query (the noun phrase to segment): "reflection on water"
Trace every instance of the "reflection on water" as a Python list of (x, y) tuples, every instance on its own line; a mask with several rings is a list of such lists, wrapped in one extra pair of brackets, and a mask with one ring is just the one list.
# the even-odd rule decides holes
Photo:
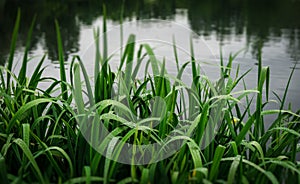
[[(195, 39), (204, 38), (207, 44), (218, 54), (220, 45), (225, 52), (223, 56), (228, 56), (228, 52), (235, 52), (245, 47), (248, 52), (236, 60), (235, 64), (241, 64), (241, 70), (245, 71), (252, 67), (252, 73), (247, 74), (246, 83), (250, 89), (256, 85), (257, 68), (255, 65), (258, 48), (262, 47), (264, 65), (271, 66), (271, 87), (278, 95), (282, 97), (291, 68), (300, 58), (300, 0), (188, 0), (125, 0), (123, 17), (126, 22), (135, 20), (135, 23), (128, 23), (124, 36), (132, 32), (138, 33), (140, 37), (146, 36), (156, 33), (166, 37), (171, 36), (167, 27), (161, 27), (155, 24), (144, 24), (141, 20), (153, 18), (174, 21), (188, 27), (198, 34)], [(48, 74), (55, 75), (59, 71), (53, 67), (58, 59), (55, 27), (54, 20), (58, 20), (60, 25), (66, 62), (70, 60), (70, 55), (76, 53), (82, 54), (83, 50), (87, 48), (93, 40), (93, 33), (92, 28), (101, 25), (102, 17), (102, 5), (105, 1), (109, 26), (119, 24), (122, 8), (121, 0), (63, 0), (0, 0), (0, 65), (4, 64), (9, 51), (13, 26), (18, 6), (21, 10), (21, 23), (17, 45), (17, 50), (22, 53), (31, 21), (36, 13), (37, 19), (31, 42), (31, 50), (32, 54), (47, 52), (49, 63), (52, 67), (47, 68)], [(294, 108), (300, 108), (300, 98), (299, 94), (300, 84), (297, 80), (300, 76), (299, 66), (298, 65), (288, 94), (287, 101), (293, 101)], [(211, 70), (207, 69), (207, 74), (216, 75), (216, 67)], [(115, 47), (115, 42), (111, 41), (108, 46)], [(120, 35), (117, 31), (115, 39)], [(87, 69), (91, 68), (90, 64), (87, 64)]]
[[(285, 52), (295, 61), (299, 59), (300, 45), (299, 43), (300, 37), (299, 31), (300, 27), (300, 1), (294, 0), (228, 0), (224, 1), (214, 0), (166, 0), (162, 1), (150, 0), (127, 0), (124, 6), (124, 17), (128, 20), (137, 19), (135, 20), (154, 18), (173, 20), (175, 15), (181, 12), (175, 10), (186, 10), (189, 25), (192, 30), (210, 40), (211, 34), (215, 35), (221, 46), (233, 40), (238, 41), (244, 39), (251, 50), (252, 54), (255, 55), (259, 45), (263, 46), (271, 41), (273, 42), (285, 40), (286, 44)], [(67, 0), (63, 1), (53, 0), (44, 0), (40, 1), (28, 0), (0, 0), (0, 39), (1, 45), (0, 50), (1, 60), (0, 64), (4, 62), (3, 56), (7, 55), (9, 51), (10, 41), (17, 8), (20, 7), (22, 12), (19, 40), (17, 47), (20, 48), (25, 45), (26, 35), (33, 17), (36, 13), (38, 15), (32, 42), (32, 50), (35, 50), (39, 44), (48, 54), (49, 59), (53, 61), (57, 61), (56, 42), (56, 36), (54, 24), (54, 19), (58, 19), (60, 24), (66, 59), (70, 53), (77, 53), (79, 49), (80, 35), (80, 30), (82, 26), (91, 26), (96, 19), (102, 15), (102, 3), (106, 2), (108, 18), (118, 23), (122, 6), (119, 0), (102, 1), (96, 0), (85, 1), (83, 0)]]

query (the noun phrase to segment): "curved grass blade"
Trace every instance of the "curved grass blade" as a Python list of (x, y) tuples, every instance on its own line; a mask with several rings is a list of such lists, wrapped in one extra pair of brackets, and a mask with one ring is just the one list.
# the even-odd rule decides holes
[(29, 82), (29, 88), (32, 89), (36, 89), (38, 84), (39, 79), (40, 81), (41, 75), (44, 69), (40, 70), (43, 63), (44, 63), (46, 56), (46, 54), (45, 54), (40, 61), (35, 69)]
[(61, 155), (63, 155), (67, 161), (70, 167), (70, 177), (72, 177), (73, 173), (73, 169), (71, 160), (70, 159), (66, 153), (62, 148), (58, 147), (48, 147), (45, 143), (41, 141), (39, 137), (38, 137), (34, 134), (31, 132), (32, 137), (41, 145), (43, 149), (40, 153), (41, 154), (45, 153), (50, 163), (54, 168), (55, 172), (58, 173), (59, 176), (65, 179), (64, 173), (63, 172), (59, 166), (57, 162), (53, 157), (53, 152), (52, 154), (51, 150), (55, 150), (61, 153)]
[(236, 156), (231, 165), (229, 171), (227, 180), (227, 184), (233, 184), (235, 180), (236, 171), (237, 171), (240, 161), (241, 157), (239, 156), (240, 155)]
[[(197, 172), (196, 168), (197, 169), (198, 169), (202, 168), (202, 160), (200, 154), (200, 150), (196, 143), (194, 142), (188, 142), (187, 144), (189, 148), (189, 152), (191, 153), (194, 165), (194, 172)], [(196, 173), (195, 175), (198, 180), (201, 181), (202, 179), (200, 173)]]
[[(78, 177), (70, 179), (63, 184), (71, 184), (69, 183), (73, 184), (86, 182), (87, 178), (86, 176), (81, 176), (83, 177)], [(91, 176), (89, 180), (92, 182), (102, 182), (105, 180), (101, 177)]]
[[(89, 79), (89, 77), (83, 63), (80, 58), (81, 57), (77, 56), (76, 57), (80, 65), (80, 67), (84, 77), (85, 83), (87, 89), (88, 95), (90, 106), (93, 106), (95, 102), (94, 101), (93, 93), (92, 90), (91, 85)], [(75, 77), (75, 81), (78, 79), (78, 75), (76, 80), (76, 78)]]
[[(244, 159), (242, 159), (242, 163), (244, 163), (252, 167), (257, 170), (261, 173), (265, 175), (271, 182), (271, 183), (275, 184), (279, 184), (279, 183), (276, 177), (270, 172), (265, 170), (258, 165), (248, 160)], [(226, 158), (222, 158), (221, 161), (232, 161), (237, 157), (228, 157)]]
[(128, 178), (125, 178), (118, 182), (117, 184), (121, 184), (134, 183), (138, 183), (138, 180), (131, 177), (126, 177)]
[(17, 121), (21, 121), (23, 114), (27, 111), (33, 107), (34, 107), (42, 103), (54, 103), (53, 99), (49, 99), (44, 98), (40, 99), (37, 99), (29, 102), (21, 107), (15, 114), (10, 121), (8, 126), (7, 128), (7, 132), (10, 132), (12, 128), (15, 124)]
[(29, 148), (26, 144), (22, 139), (18, 138), (19, 139), (14, 140), (14, 144), (15, 143), (21, 148), (23, 152), (26, 156), (33, 167), (41, 183), (45, 183), (44, 179), (39, 167), (38, 166)]
[(157, 60), (153, 51), (151, 47), (149, 47), (151, 46), (147, 44), (143, 44), (143, 45), (147, 52), (150, 59), (151, 67), (152, 65), (153, 76), (159, 76), (159, 71), (158, 60)]

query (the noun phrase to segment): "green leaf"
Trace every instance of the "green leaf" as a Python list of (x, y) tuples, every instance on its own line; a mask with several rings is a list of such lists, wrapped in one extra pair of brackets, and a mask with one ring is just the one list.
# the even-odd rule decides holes
[(30, 47), (31, 38), (34, 26), (35, 25), (36, 15), (35, 15), (32, 21), (30, 28), (28, 32), (26, 43), (24, 54), (22, 65), (20, 70), (19, 73), (18, 79), (20, 84), (23, 85), (25, 83), (26, 75), (27, 64), (28, 58), (28, 54)]
[(159, 71), (158, 60), (157, 60), (153, 51), (151, 47), (147, 44), (143, 44), (143, 45), (147, 52), (150, 59), (151, 64), (152, 66), (153, 76), (159, 76)]
[(37, 176), (41, 183), (45, 183), (45, 182), (39, 167), (38, 166), (29, 148), (26, 144), (22, 139), (18, 138), (19, 139), (14, 140), (14, 144), (15, 143), (21, 148), (23, 152), (26, 156), (33, 167), (35, 172), (36, 172)]
[[(73, 184), (78, 183), (82, 183), (87, 181), (87, 177), (85, 176), (81, 176), (83, 177), (78, 177), (70, 179), (64, 183), (67, 184), (71, 184), (69, 183)], [(103, 182), (105, 180), (101, 177), (92, 176), (88, 179), (92, 182), (97, 182), (95, 183), (99, 182)]]
[(227, 184), (233, 184), (235, 180), (236, 171), (237, 171), (240, 161), (241, 157), (239, 154), (238, 156), (236, 156), (231, 165), (229, 171), (227, 180)]
[[(16, 47), (16, 43), (18, 35), (19, 28), (20, 24), (20, 20), (21, 12), (19, 7), (18, 9), (17, 15), (16, 19), (12, 35), (11, 42), (10, 52), (7, 67), (8, 71), (13, 71), (12, 70), (13, 62), (15, 49)], [(10, 93), (10, 82), (11, 74), (8, 72), (7, 73), (7, 89)]]
[(60, 71), (61, 87), (61, 92), (64, 100), (67, 101), (68, 97), (67, 86), (65, 67), (64, 56), (63, 46), (61, 36), (59, 25), (58, 21), (56, 20), (55, 19), (55, 23), (57, 38), (58, 53), (59, 59)]
[(219, 166), (225, 150), (225, 147), (221, 145), (218, 145), (215, 151), (214, 157), (213, 159), (213, 163), (210, 170), (209, 175), (209, 179), (210, 181), (214, 181), (216, 179), (219, 169), (220, 169)]
[(235, 139), (237, 145), (240, 145), (241, 142), (243, 142), (241, 141), (245, 139), (245, 137), (250, 129), (251, 129), (251, 127), (254, 122), (255, 118), (255, 114), (251, 116), (247, 121), (245, 125), (241, 130), (239, 134), (237, 135), (236, 140)]
[(5, 159), (0, 152), (0, 179), (1, 183), (5, 184), (9, 184), (7, 173), (6, 169), (7, 167), (7, 165), (5, 163)]
[(23, 114), (27, 111), (33, 107), (34, 107), (42, 103), (53, 103), (55, 102), (51, 99), (41, 98), (42, 99), (38, 99), (28, 102), (28, 103), (23, 105), (15, 114), (12, 118), (9, 123), (9, 125), (7, 129), (7, 133), (9, 133), (17, 121), (21, 121)]
[(30, 142), (29, 138), (30, 132), (30, 125), (26, 123), (27, 124), (24, 124), (22, 125), (23, 129), (23, 139), (27, 146), (29, 147), (29, 142)]
[(143, 184), (148, 184), (150, 180), (149, 179), (149, 169), (145, 168), (144, 169), (143, 167), (142, 172), (140, 183)]
[(81, 79), (80, 75), (79, 64), (75, 63), (74, 66), (74, 80), (73, 95), (77, 107), (78, 113), (82, 115), (85, 111), (85, 107), (82, 94), (82, 88)]
[[(242, 159), (242, 163), (244, 163), (252, 167), (257, 170), (261, 173), (265, 175), (273, 184), (279, 184), (279, 183), (276, 177), (270, 172), (265, 170), (256, 164), (245, 159)], [(228, 158), (224, 158), (220, 161), (231, 161), (235, 160), (236, 157), (226, 157)]]
[[(84, 77), (85, 83), (87, 89), (88, 95), (90, 106), (93, 106), (95, 102), (94, 101), (93, 94), (91, 86), (89, 77), (87, 72), (84, 66), (84, 64), (81, 60), (80, 57), (76, 56), (77, 59), (80, 65), (80, 67), (82, 71)], [(76, 73), (75, 76), (75, 83), (80, 81), (76, 81), (79, 80), (80, 80), (80, 74), (78, 74), (78, 71), (73, 72)], [(75, 71), (75, 68), (74, 69)]]
[(190, 153), (191, 153), (194, 164), (194, 168), (198, 168), (202, 167), (202, 162), (200, 154), (200, 149), (195, 142), (188, 142), (187, 144), (189, 148)]
[(91, 182), (91, 168), (89, 166), (85, 166), (84, 169), (86, 177), (86, 184), (90, 184)]
[(45, 54), (40, 61), (36, 67), (29, 82), (29, 88), (34, 90), (34, 88), (35, 90), (38, 84), (39, 79), (40, 81), (41, 75), (44, 69), (40, 70), (40, 69), (42, 65), (45, 60), (46, 56), (46, 54)]

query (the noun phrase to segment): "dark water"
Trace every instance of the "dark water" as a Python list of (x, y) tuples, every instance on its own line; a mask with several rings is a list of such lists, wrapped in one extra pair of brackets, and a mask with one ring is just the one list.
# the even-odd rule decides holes
[[(259, 48), (262, 47), (263, 64), (271, 67), (271, 89), (282, 96), (290, 72), (292, 67), (296, 64), (296, 70), (293, 78), (288, 96), (288, 100), (293, 102), (294, 108), (300, 108), (300, 87), (299, 83), (300, 75), (298, 62), (300, 58), (300, 0), (190, 0), (186, 1), (180, 0), (166, 0), (162, 1), (154, 0), (127, 0), (124, 4), (124, 23), (132, 21), (134, 23), (128, 23), (124, 30), (124, 40), (131, 31), (141, 37), (148, 34), (168, 36), (169, 27), (162, 23), (148, 22), (142, 21), (155, 18), (179, 23), (197, 34), (193, 36), (195, 41), (202, 39), (218, 57), (220, 48), (223, 50), (223, 55), (227, 58), (230, 52), (236, 52), (242, 49), (246, 49), (237, 59), (236, 63), (240, 65), (244, 71), (249, 68), (253, 69), (246, 79), (250, 87), (255, 86), (256, 76), (256, 59)], [(102, 19), (102, 3), (106, 3), (108, 22), (108, 27), (118, 26), (122, 9), (122, 4), (120, 0), (101, 1), (97, 0), (36, 0), (0, 0), (0, 64), (5, 64), (5, 60), (9, 51), (12, 31), (18, 6), (21, 10), (21, 24), (17, 46), (18, 52), (14, 61), (18, 62), (22, 56), (28, 30), (34, 15), (38, 16), (32, 39), (31, 48), (32, 55), (40, 56), (47, 52), (49, 69), (48, 74), (58, 73), (57, 65), (56, 38), (54, 19), (58, 20), (60, 24), (66, 61), (70, 61), (71, 55), (80, 53), (89, 46), (93, 39), (93, 27), (101, 27)], [(213, 70), (206, 69), (208, 74), (214, 73)], [(114, 47), (113, 41), (108, 43)]]

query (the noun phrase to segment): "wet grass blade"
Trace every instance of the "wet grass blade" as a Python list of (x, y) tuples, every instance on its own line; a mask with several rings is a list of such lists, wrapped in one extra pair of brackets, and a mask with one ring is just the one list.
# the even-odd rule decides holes
[(14, 140), (14, 143), (18, 145), (26, 156), (33, 167), (35, 172), (38, 177), (38, 178), (41, 183), (45, 183), (44, 179), (39, 167), (38, 166), (38, 165), (35, 160), (29, 148), (23, 140), (18, 138), (19, 139)]
[(63, 48), (61, 35), (60, 30), (59, 24), (57, 20), (55, 20), (55, 25), (57, 37), (58, 54), (59, 60), (60, 71), (61, 87), (61, 93), (64, 100), (67, 101), (68, 99), (67, 84), (66, 77), (66, 73), (64, 57), (64, 53)]
[(44, 55), (38, 64), (34, 71), (34, 73), (33, 73), (29, 82), (29, 88), (32, 89), (36, 89), (40, 79), (41, 79), (41, 76), (44, 69), (41, 70), (41, 68), (45, 60), (46, 56), (47, 55)]
[(122, 3), (120, 14), (120, 47), (121, 45), (120, 50), (120, 59), (122, 59), (123, 51), (123, 34), (124, 36), (123, 31), (123, 20), (124, 14), (125, 0), (123, 0)]
[(240, 156), (237, 156), (233, 161), (230, 167), (228, 176), (227, 181), (228, 184), (233, 184), (235, 180), (236, 171), (237, 171), (240, 161), (241, 157), (240, 159)]
[(10, 132), (11, 130), (17, 122), (21, 121), (23, 116), (25, 112), (31, 109), (31, 108), (36, 106), (42, 103), (48, 103), (55, 102), (51, 99), (41, 98), (42, 99), (38, 99), (28, 102), (28, 103), (23, 105), (14, 115), (10, 121), (8, 126), (7, 128), (7, 132)]
[[(268, 82), (269, 74), (269, 67), (263, 67), (259, 73), (258, 89), (256, 89), (260, 92), (257, 94), (256, 109), (256, 117), (254, 129), (253, 131), (255, 139), (258, 140), (260, 136), (264, 134), (264, 126), (263, 119), (261, 115), (261, 113), (263, 109), (262, 104), (263, 104), (262, 100), (263, 94), (263, 87), (265, 83), (266, 79)], [(269, 90), (269, 86), (267, 86), (266, 87), (266, 92), (270, 91)], [(266, 84), (268, 85), (268, 83)]]
[(107, 36), (107, 31), (106, 16), (106, 7), (104, 3), (103, 5), (103, 55), (102, 66), (104, 71), (107, 71), (108, 55), (108, 51)]
[[(190, 142), (187, 143), (187, 144), (189, 148), (189, 151), (191, 154), (194, 165), (194, 168), (195, 170), (201, 168), (203, 166), (201, 157), (200, 152), (200, 150), (196, 143)], [(199, 174), (195, 174), (197, 175), (195, 176), (199, 178), (200, 181), (202, 179), (198, 177), (200, 177), (200, 175)]]
[(158, 60), (157, 60), (153, 51), (151, 47), (149, 46), (151, 45), (145, 44), (143, 45), (147, 52), (150, 59), (151, 64), (153, 73), (153, 76), (159, 76), (159, 71)]
[(235, 139), (237, 145), (239, 146), (240, 143), (244, 140), (245, 140), (245, 136), (246, 136), (255, 120), (255, 115), (253, 115), (250, 117), (249, 118), (243, 127), (238, 135), (237, 134), (236, 141)]
[(32, 34), (34, 27), (36, 19), (36, 15), (35, 15), (30, 26), (30, 28), (28, 32), (27, 37), (25, 49), (23, 59), (22, 65), (19, 73), (18, 79), (20, 84), (23, 85), (25, 83), (27, 66), (28, 58), (28, 54), (30, 47), (31, 40)]
[(197, 86), (197, 81), (195, 81), (200, 74), (198, 74), (197, 69), (195, 57), (194, 50), (192, 35), (190, 37), (190, 53), (191, 57), (192, 69), (192, 73), (194, 85)]
[[(89, 102), (91, 107), (94, 106), (95, 102), (94, 97), (92, 90), (91, 84), (90, 83), (90, 79), (84, 66), (84, 64), (81, 60), (79, 56), (74, 57), (76, 58), (80, 65), (80, 68), (82, 72), (84, 77), (85, 83), (87, 89), (88, 99), (89, 97)], [(79, 81), (76, 81), (81, 79), (78, 77), (80, 74), (79, 75), (77, 70), (76, 72), (75, 79), (75, 83)]]
[(79, 114), (84, 114), (85, 110), (84, 111), (85, 107), (84, 102), (82, 94), (82, 87), (80, 73), (80, 67), (78, 63), (74, 64), (74, 85), (73, 94), (77, 108)]
[[(267, 177), (271, 182), (271, 183), (275, 184), (279, 184), (279, 183), (276, 177), (270, 172), (265, 170), (258, 165), (248, 160), (244, 159), (242, 159), (242, 163), (245, 164), (246, 164), (250, 166), (258, 171)], [(221, 162), (222, 161), (231, 161), (235, 160), (236, 157), (229, 157), (227, 158), (222, 158)]]
[(211, 182), (212, 181), (216, 179), (219, 169), (219, 166), (225, 150), (225, 147), (221, 145), (218, 145), (216, 149), (214, 154), (213, 163), (210, 170), (209, 174), (209, 178)]
[(86, 182), (84, 183), (89, 184), (91, 183), (91, 168), (89, 166), (85, 166), (84, 169), (85, 173), (84, 171), (86, 178)]
[[(83, 183), (87, 181), (87, 177), (85, 176), (80, 176), (82, 177), (78, 177), (72, 178), (66, 181), (64, 184), (70, 184), (70, 183), (72, 184)], [(97, 182), (102, 182), (105, 180), (101, 177), (91, 176), (90, 178), (89, 176), (89, 181), (99, 183)]]
[(95, 47), (96, 51), (95, 49), (96, 54), (95, 54), (94, 75), (94, 79), (96, 85), (96, 80), (100, 70), (101, 60), (102, 60), (100, 52), (100, 32), (98, 27), (95, 31), (94, 29), (94, 35)]
[[(125, 50), (126, 59), (125, 76), (125, 84), (128, 86), (126, 86), (129, 90), (129, 85), (131, 84), (132, 76), (133, 61), (134, 57), (135, 41), (135, 35), (130, 35), (128, 39), (127, 44)], [(121, 64), (122, 66), (122, 63)]]
[[(15, 24), (12, 35), (10, 51), (7, 67), (8, 71), (12, 71), (13, 62), (14, 58), (14, 54), (16, 49), (16, 45), (18, 34), (20, 24), (20, 20), (21, 12), (19, 8), (18, 10), (16, 19)], [(7, 73), (7, 89), (10, 94), (10, 80), (11, 76), (10, 73)]]
[(180, 69), (179, 63), (179, 60), (177, 50), (176, 43), (174, 35), (172, 38), (173, 44), (173, 51), (175, 59), (177, 69), (178, 73)]
[(28, 147), (29, 147), (29, 141), (30, 129), (30, 125), (26, 123), (27, 124), (22, 124), (23, 132), (23, 140)]
[(143, 167), (142, 172), (140, 183), (143, 184), (148, 184), (149, 182), (149, 170), (150, 169), (144, 168)]
[[(70, 173), (69, 177), (71, 177), (73, 174), (73, 168), (72, 163), (69, 157), (62, 148), (56, 146), (52, 147), (48, 147), (40, 138), (33, 133), (31, 131), (31, 135), (41, 146), (42, 147), (41, 154), (45, 154), (47, 158), (48, 159), (50, 164), (54, 169), (55, 172), (62, 178), (66, 178), (65, 174), (62, 170), (62, 169), (59, 165), (57, 161), (54, 159), (54, 155), (53, 153), (57, 153), (57, 152), (62, 155), (63, 155), (62, 159), (66, 160), (68, 162), (70, 169)], [(52, 151), (53, 150), (55, 151)], [(58, 154), (55, 154), (56, 155)]]

